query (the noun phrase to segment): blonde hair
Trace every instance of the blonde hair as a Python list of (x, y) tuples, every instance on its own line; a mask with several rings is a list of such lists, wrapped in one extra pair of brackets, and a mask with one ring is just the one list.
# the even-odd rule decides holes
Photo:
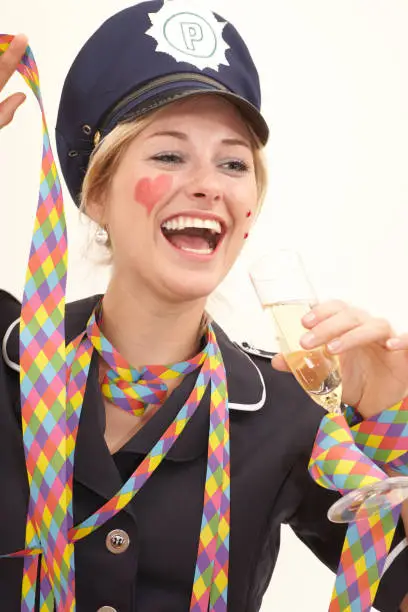
[[(87, 213), (87, 203), (91, 201), (95, 202), (102, 201), (109, 189), (112, 178), (124, 154), (132, 141), (136, 137), (152, 123), (156, 117), (168, 107), (166, 106), (135, 120), (119, 124), (104, 138), (100, 142), (93, 151), (83, 183), (80, 204), (80, 211)], [(263, 147), (259, 139), (251, 127), (249, 127), (251, 138), (255, 172), (258, 189), (258, 200), (257, 213), (259, 213), (266, 195), (267, 183), (267, 170)]]

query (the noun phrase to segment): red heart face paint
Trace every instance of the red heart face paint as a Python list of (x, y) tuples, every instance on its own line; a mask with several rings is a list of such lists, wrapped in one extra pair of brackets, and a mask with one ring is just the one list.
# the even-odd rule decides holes
[(149, 216), (156, 205), (157, 205), (172, 185), (173, 179), (170, 175), (160, 175), (153, 179), (146, 177), (142, 178), (137, 182), (134, 193), (134, 199), (139, 203), (146, 208), (146, 209)]

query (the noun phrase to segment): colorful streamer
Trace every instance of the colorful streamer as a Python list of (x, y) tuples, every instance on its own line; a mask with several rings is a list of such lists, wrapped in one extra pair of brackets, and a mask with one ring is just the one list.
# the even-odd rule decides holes
[[(195, 612), (225, 612), (227, 604), (229, 543), (230, 470), (229, 465), (229, 419), (225, 369), (213, 330), (209, 326), (207, 347), (196, 359), (166, 368), (144, 368), (140, 373), (127, 364), (103, 335), (98, 324), (98, 308), (92, 315), (86, 331), (66, 348), (65, 341), (65, 298), (67, 267), (67, 237), (61, 188), (51, 149), (40, 91), (38, 71), (31, 51), (28, 47), (18, 69), (34, 92), (41, 108), (43, 123), (43, 151), (40, 194), (25, 284), (20, 327), (21, 403), (24, 444), (30, 489), (25, 549), (4, 556), (9, 557), (24, 556), (24, 570), (22, 584), (22, 611), (34, 611), (37, 588), (38, 561), (41, 557), (40, 598), (40, 612), (66, 612), (75, 612), (74, 543), (94, 531), (126, 506), (158, 467), (197, 409), (208, 385), (211, 389), (210, 424), (207, 470), (201, 531), (190, 609)], [(91, 358), (95, 347), (109, 366), (103, 385), (103, 393), (118, 406), (139, 415), (146, 403), (161, 403), (167, 390), (166, 380), (180, 376), (201, 367), (194, 389), (174, 421), (134, 473), (113, 498), (80, 525), (73, 527), (72, 499), (75, 446)], [(0, 35), (0, 55), (6, 50), (12, 39), (9, 35)]]
[[(319, 428), (312, 454), (309, 469), (312, 476), (321, 486), (339, 491), (343, 494), (357, 492), (363, 487), (387, 481), (387, 475), (374, 461), (384, 465), (399, 459), (408, 449), (408, 412), (405, 408), (403, 416), (397, 406), (370, 420), (361, 421), (350, 408), (346, 413), (348, 421), (355, 424), (351, 430), (344, 415), (329, 414), (324, 417)], [(391, 508), (387, 507), (372, 515), (357, 514), (357, 520), (349, 525), (340, 561), (330, 608), (330, 612), (369, 612), (372, 607), (401, 512), (401, 505)], [(353, 518), (353, 513), (349, 512), (349, 520)], [(359, 504), (357, 494), (355, 503)]]

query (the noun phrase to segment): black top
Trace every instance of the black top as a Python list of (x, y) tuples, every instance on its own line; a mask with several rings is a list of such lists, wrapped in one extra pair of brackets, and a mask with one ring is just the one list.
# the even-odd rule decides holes
[[(228, 610), (232, 612), (255, 612), (259, 610), (278, 555), (281, 523), (288, 523), (304, 543), (331, 569), (336, 571), (346, 528), (329, 523), (325, 513), (338, 495), (316, 485), (308, 474), (307, 467), (315, 436), (323, 412), (302, 390), (291, 375), (276, 372), (271, 367), (268, 355), (249, 354), (232, 342), (218, 326), (214, 326), (226, 367), (230, 406), (231, 440), (231, 535)], [(196, 413), (162, 464), (128, 506), (94, 533), (76, 544), (77, 612), (95, 612), (106, 605), (118, 612), (188, 612), (201, 522), (206, 465), (209, 418), (209, 395), (207, 391)], [(105, 415), (94, 358), (90, 371), (77, 443), (74, 490), (75, 523), (82, 521), (116, 493), (123, 482), (143, 459), (174, 418), (194, 385), (196, 373), (189, 374), (149, 422), (115, 455), (111, 456), (104, 439)], [(18, 363), (18, 328), (17, 324), (3, 345), (3, 356), (0, 360), (0, 491), (0, 555), (16, 551), (24, 547), (27, 495), (27, 481), (20, 423), (19, 377), (11, 362)], [(382, 612), (396, 612), (408, 589), (408, 551), (406, 547), (395, 559), (381, 581), (376, 607)], [(0, 593), (1, 611), (20, 612), (21, 559), (1, 559), (0, 564)], [(94, 297), (67, 306), (67, 340), (71, 339), (83, 330), (96, 301)], [(0, 290), (0, 338), (4, 337), (11, 324), (19, 317), (20, 305), (12, 296)], [(401, 524), (393, 548), (405, 537)], [(114, 529), (120, 530), (116, 540), (106, 536)]]

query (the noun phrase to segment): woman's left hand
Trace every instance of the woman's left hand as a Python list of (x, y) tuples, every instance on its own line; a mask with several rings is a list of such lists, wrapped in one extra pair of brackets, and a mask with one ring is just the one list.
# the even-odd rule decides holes
[[(331, 354), (339, 356), (343, 383), (343, 402), (357, 408), (365, 419), (394, 405), (408, 395), (408, 338), (403, 335), (398, 342), (390, 325), (386, 320), (373, 317), (365, 311), (352, 307), (341, 301), (330, 301), (316, 305), (302, 320), (303, 326), (309, 330), (302, 338), (301, 343), (302, 347), (308, 350), (324, 345)], [(282, 355), (276, 355), (271, 364), (278, 370), (287, 371), (288, 367)]]

